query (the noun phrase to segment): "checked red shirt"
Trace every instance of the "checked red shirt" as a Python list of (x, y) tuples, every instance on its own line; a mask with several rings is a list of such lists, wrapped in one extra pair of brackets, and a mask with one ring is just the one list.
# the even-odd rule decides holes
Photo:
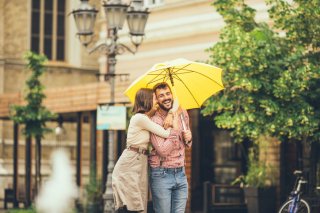
[[(185, 164), (185, 147), (191, 147), (192, 143), (186, 145), (183, 139), (182, 132), (182, 124), (179, 119), (179, 130), (172, 130), (169, 138), (165, 139), (158, 136), (154, 134), (151, 134), (151, 141), (153, 148), (149, 156), (149, 165), (154, 168), (155, 167), (172, 168), (183, 167)], [(153, 121), (158, 124), (162, 126), (167, 115), (167, 113), (163, 115), (163, 112), (158, 110), (155, 114), (151, 119)], [(189, 129), (189, 117), (187, 112), (184, 109), (182, 112), (186, 122), (187, 129)]]

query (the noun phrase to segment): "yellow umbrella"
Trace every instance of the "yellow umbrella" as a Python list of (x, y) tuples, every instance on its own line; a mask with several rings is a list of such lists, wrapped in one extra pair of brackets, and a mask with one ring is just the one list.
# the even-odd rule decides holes
[(204, 101), (211, 96), (224, 88), (221, 78), (222, 72), (220, 68), (210, 65), (191, 61), (181, 58), (174, 60), (156, 64), (144, 74), (137, 79), (126, 89), (125, 93), (129, 98), (132, 103), (134, 103), (135, 93), (141, 88), (153, 88), (154, 85), (161, 82), (167, 82), (171, 87), (174, 95), (178, 100), (183, 109), (187, 109), (200, 108)]

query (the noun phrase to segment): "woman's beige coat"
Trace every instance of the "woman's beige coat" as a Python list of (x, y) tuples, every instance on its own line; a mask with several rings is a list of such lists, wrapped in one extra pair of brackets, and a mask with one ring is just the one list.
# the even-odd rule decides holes
[[(112, 185), (115, 205), (115, 209), (125, 206), (131, 211), (140, 211), (147, 212), (148, 178), (148, 160), (147, 156), (127, 149), (125, 149), (115, 165), (112, 176)], [(166, 130), (164, 128), (150, 120), (145, 114), (138, 113), (133, 115), (130, 121), (127, 137), (127, 147), (132, 146), (147, 149), (150, 139), (150, 132), (158, 135), (164, 138), (168, 138), (170, 134), (170, 129)]]

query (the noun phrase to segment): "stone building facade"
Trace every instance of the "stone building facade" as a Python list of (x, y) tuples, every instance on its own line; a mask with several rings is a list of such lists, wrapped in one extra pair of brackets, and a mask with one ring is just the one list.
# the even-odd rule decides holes
[[(0, 2), (0, 94), (12, 94), (16, 93), (25, 94), (25, 81), (31, 75), (26, 69), (26, 62), (23, 58), (24, 54), (31, 49), (32, 19), (32, 10), (33, 4), (31, 0), (24, 1), (18, 0), (4, 0)], [(64, 50), (64, 60), (50, 60), (46, 63), (47, 71), (41, 79), (46, 89), (50, 89), (66, 87), (78, 85), (83, 85), (97, 81), (96, 73), (98, 73), (99, 67), (97, 63), (98, 58), (97, 54), (93, 54), (89, 55), (86, 50), (82, 48), (75, 36), (76, 31), (73, 18), (67, 14), (73, 9), (77, 7), (78, 2), (74, 1), (65, 1), (65, 28), (64, 37), (65, 41)], [(9, 119), (0, 120), (0, 162), (3, 169), (0, 180), (0, 199), (3, 199), (4, 188), (12, 188), (12, 179), (13, 167), (12, 163), (13, 139), (13, 124)], [(62, 146), (57, 142), (55, 134), (51, 133), (42, 141), (43, 149), (42, 155), (43, 161), (42, 170), (44, 175), (48, 175), (50, 155), (54, 147)], [(65, 124), (67, 131), (64, 137), (65, 141), (62, 145), (70, 149), (71, 156), (74, 160), (75, 146), (73, 140), (74, 137), (70, 131), (75, 128), (73, 124)], [(23, 184), (24, 166), (24, 139), (22, 134), (20, 134), (19, 161), (19, 185), (21, 188)], [(88, 147), (88, 137), (84, 130), (84, 141), (87, 141)], [(54, 128), (57, 124), (53, 122), (48, 125)], [(45, 31), (45, 27), (43, 24), (40, 31)], [(57, 5), (57, 0), (52, 2)], [(83, 129), (87, 129), (86, 124)], [(44, 1), (38, 1), (39, 3)]]
[[(211, 1), (205, 0), (145, 0), (144, 2), (151, 12), (146, 28), (144, 40), (137, 53), (133, 55), (127, 52), (117, 57), (116, 73), (129, 74), (126, 84), (128, 85), (140, 75), (159, 62), (180, 58), (199, 61), (206, 61), (209, 55), (205, 50), (213, 45), (219, 38), (219, 31), (224, 25), (223, 20), (211, 5)], [(188, 151), (186, 160), (190, 194), (188, 205), (188, 211), (202, 209), (202, 183), (207, 180), (225, 184), (240, 173), (241, 162), (233, 162), (234, 157), (229, 154), (234, 152), (234, 145), (228, 133), (217, 129), (210, 121), (201, 117), (199, 110), (191, 110), (190, 114), (194, 140), (193, 149)], [(33, 2), (41, 2), (45, 0), (1, 0), (0, 5), (0, 94), (19, 93), (23, 94), (25, 81), (28, 75), (25, 69), (25, 62), (22, 57), (24, 53), (32, 48), (33, 23), (32, 12), (34, 7)], [(46, 65), (48, 69), (41, 79), (47, 90), (61, 92), (65, 88), (83, 86), (97, 82), (96, 73), (106, 73), (106, 56), (98, 53), (88, 54), (75, 36), (76, 32), (75, 24), (72, 16), (67, 14), (77, 7), (80, 1), (66, 0), (65, 7), (64, 60), (49, 60)], [(8, 119), (0, 121), (0, 183), (0, 199), (3, 198), (3, 189), (12, 187), (12, 175), (13, 123)], [(49, 165), (50, 155), (53, 149), (62, 146), (68, 149), (74, 166), (76, 158), (75, 138), (76, 124), (72, 122), (64, 122), (65, 132), (62, 139), (56, 137), (54, 133), (47, 135), (43, 141), (42, 172), (44, 176), (48, 175), (50, 170)], [(89, 143), (90, 138), (88, 121), (90, 118), (88, 112), (84, 112), (83, 136), (82, 175), (88, 177)], [(99, 11), (95, 27), (95, 41), (106, 39), (105, 22), (100, 0), (89, 0), (90, 4), (94, 4)], [(266, 7), (262, 0), (248, 0), (246, 1), (258, 11), (257, 20), (267, 20)], [(279, 143), (273, 142), (268, 152), (275, 157), (267, 159), (279, 169), (280, 153)], [(21, 135), (19, 139), (19, 178), (23, 181), (24, 169), (24, 139)], [(119, 41), (130, 46), (130, 40), (127, 27), (119, 32)], [(101, 176), (102, 157), (101, 150), (102, 144), (98, 143), (97, 147), (98, 177)], [(102, 133), (97, 130), (97, 141), (102, 141)], [(51, 0), (57, 9), (58, 0)], [(48, 125), (54, 128), (58, 123), (53, 122)], [(116, 92), (116, 96), (123, 96), (122, 92)], [(280, 171), (276, 171), (276, 179), (278, 179)], [(45, 33), (45, 24), (41, 28)], [(46, 37), (40, 33), (40, 39)], [(58, 50), (51, 53), (57, 54)], [(211, 177), (213, 173), (215, 177)]]

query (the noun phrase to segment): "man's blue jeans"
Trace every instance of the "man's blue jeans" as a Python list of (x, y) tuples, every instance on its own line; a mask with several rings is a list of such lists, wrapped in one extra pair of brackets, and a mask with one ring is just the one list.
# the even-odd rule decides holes
[(188, 185), (187, 178), (185, 172), (185, 167), (173, 168), (163, 168), (157, 167), (159, 168), (150, 168), (150, 182), (151, 190), (152, 194), (153, 206), (155, 213), (184, 213), (185, 211), (187, 201), (188, 197)]

